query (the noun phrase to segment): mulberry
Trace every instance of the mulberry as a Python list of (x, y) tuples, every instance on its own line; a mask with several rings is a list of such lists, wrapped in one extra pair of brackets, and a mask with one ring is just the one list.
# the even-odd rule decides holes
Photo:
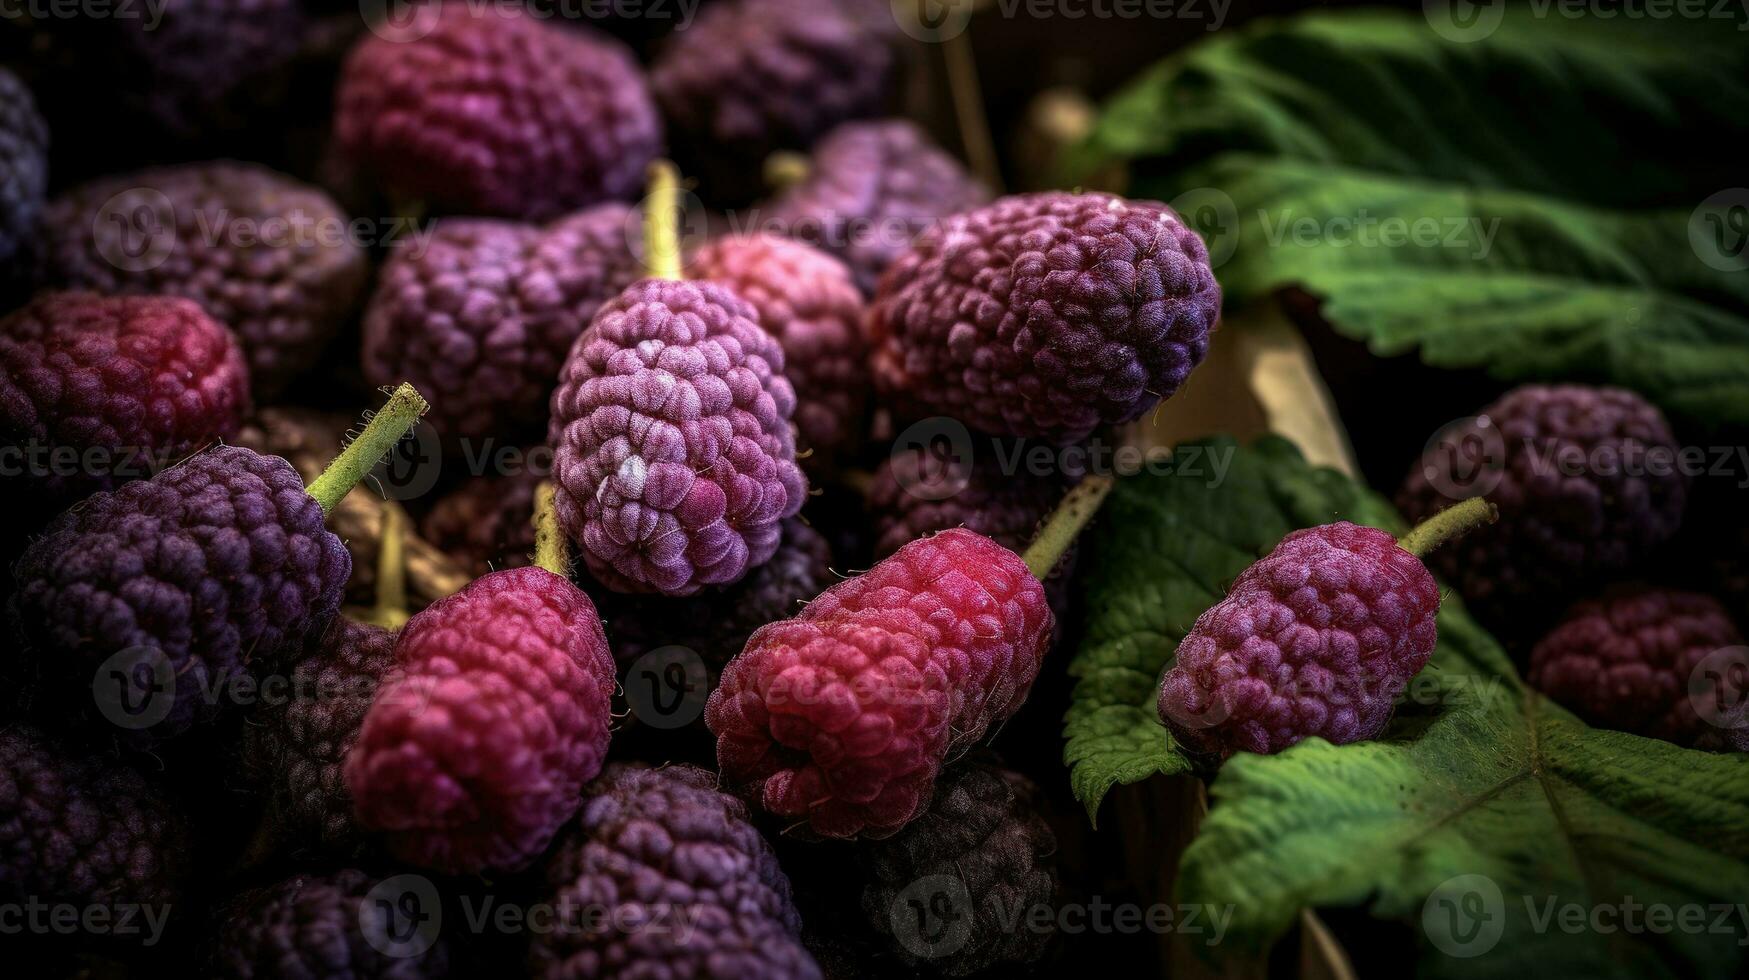
[(11, 72), (0, 67), (0, 262), (9, 259), (24, 241), (44, 201), (48, 172), (48, 129), (27, 87)]
[[(189, 300), (163, 297), (108, 297), (74, 293), (47, 293), (0, 322), (0, 437), (9, 445), (38, 449), (48, 454), (31, 480), (43, 493), (84, 495), (156, 471), (190, 453), (237, 431), (248, 405), (248, 373), (232, 335)], [(66, 467), (56, 458), (64, 453), (78, 458)]]
[(386, 25), (350, 53), (338, 89), (334, 133), (341, 151), (397, 193), (449, 212), (542, 221), (603, 201), (628, 197), (639, 188), (644, 168), (661, 148), (661, 121), (638, 67), (623, 43), (585, 28), (551, 24), (510, 5), (440, 2), (413, 7), (404, 28)]
[(861, 323), (865, 313), (862, 299), (842, 262), (809, 246), (772, 235), (722, 237), (692, 255), (691, 275), (724, 284), (758, 309), (760, 325), (778, 339), (783, 349), (786, 374), (796, 393), (795, 421), (807, 463), (825, 468), (858, 447), (866, 427), (870, 390)]
[(563, 840), (544, 870), (552, 906), (578, 916), (590, 909), (612, 909), (610, 922), (569, 921), (536, 936), (530, 951), (530, 974), (548, 980), (565, 980), (617, 976), (728, 978), (756, 976), (787, 980), (820, 977), (819, 969), (799, 941), (801, 923), (786, 879), (769, 844), (758, 834), (741, 802), (717, 791), (714, 774), (685, 765), (657, 769), (613, 764), (588, 789), (577, 825)]
[(1222, 298), (1201, 239), (1166, 205), (1094, 193), (1046, 192), (1002, 198), (985, 207), (951, 217), (922, 235), (884, 277), (870, 317), (875, 384), (909, 414), (944, 415), (991, 435), (1035, 437), (1064, 444), (1082, 440), (1098, 426), (1133, 420), (1176, 391), (1205, 356)]
[(449, 873), (520, 869), (536, 858), (577, 808), (582, 785), (600, 770), (607, 747), (615, 669), (596, 610), (586, 595), (562, 577), (537, 566), (492, 573), (412, 617), (395, 645), (396, 672), (380, 686), (344, 766), (344, 778), (363, 828), (384, 832), (390, 851), (403, 860)]
[(312, 365), (358, 300), (369, 268), (363, 250), (344, 235), (351, 221), (325, 193), (255, 165), (218, 162), (176, 166), (99, 179), (58, 196), (46, 205), (33, 252), (39, 286), (80, 289), (102, 293), (180, 296), (197, 301), (211, 316), (233, 330), (241, 342), (257, 398), (267, 399)]
[(798, 513), (806, 493), (789, 422), (796, 403), (779, 342), (760, 328), (756, 309), (723, 286), (649, 278), (603, 306), (570, 353), (553, 398), (549, 445), (553, 446), (559, 520), (597, 580), (617, 591), (689, 595), (706, 586), (731, 584), (770, 558), (778, 546), (782, 521)]
[(354, 978), (376, 980), (417, 980), (447, 976), (450, 972), (449, 946), (440, 934), (426, 935), (431, 919), (421, 920), (410, 934), (399, 933), (387, 916), (400, 914), (399, 909), (383, 914), (369, 906), (380, 881), (354, 868), (323, 874), (301, 873), (235, 898), (223, 912), (223, 920), (209, 946), (207, 975), (224, 980), (278, 980), (282, 978)]

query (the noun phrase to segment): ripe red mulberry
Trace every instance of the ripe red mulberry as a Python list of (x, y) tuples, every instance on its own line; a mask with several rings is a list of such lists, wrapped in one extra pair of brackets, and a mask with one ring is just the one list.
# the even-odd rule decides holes
[(39, 286), (90, 290), (101, 293), (181, 296), (198, 302), (212, 317), (233, 330), (242, 345), (256, 397), (269, 398), (314, 362), (359, 298), (369, 269), (363, 249), (346, 237), (351, 220), (325, 193), (253, 164), (218, 162), (181, 165), (98, 179), (57, 196), (45, 207), (34, 251)]
[(813, 148), (807, 177), (782, 191), (768, 206), (773, 225), (785, 233), (837, 254), (852, 270), (862, 292), (873, 295), (882, 274), (919, 234), (949, 217), (987, 203), (992, 194), (913, 123), (901, 118), (843, 124), (827, 135)]
[[(249, 402), (246, 366), (232, 335), (191, 301), (165, 297), (108, 297), (76, 293), (46, 293), (0, 322), (0, 436), (7, 444), (32, 449), (29, 475), (37, 490), (48, 493), (82, 495), (155, 472), (186, 455), (237, 431)], [(61, 454), (77, 455), (77, 461), (59, 460)]]
[[(1708, 657), (1745, 643), (1724, 608), (1708, 595), (1636, 586), (1611, 592), (1600, 598), (1580, 602), (1533, 648), (1528, 674), (1531, 685), (1594, 724), (1692, 747), (1723, 749), (1738, 741), (1749, 717), (1732, 717), (1733, 704), (1721, 705), (1691, 694), (1691, 684), (1708, 680), (1696, 675)], [(1717, 673), (1724, 675), (1730, 666), (1727, 660)]]
[(335, 136), (342, 151), (398, 194), (423, 200), (441, 211), (539, 221), (603, 201), (630, 197), (641, 185), (643, 170), (661, 147), (661, 122), (639, 68), (623, 43), (579, 26), (552, 24), (510, 5), (446, 2), (417, 5), (402, 17), (407, 26), (385, 25), (361, 42), (349, 56), (337, 92)]
[(398, 934), (390, 917), (400, 912), (379, 913), (370, 907), (378, 880), (358, 869), (345, 869), (324, 874), (300, 873), (232, 900), (223, 911), (223, 922), (209, 943), (206, 975), (224, 980), (279, 980), (283, 978), (372, 978), (376, 980), (419, 980), (450, 975), (450, 949), (441, 935), (427, 937), (416, 930), (428, 927), (422, 921), (411, 936)]
[(244, 729), (242, 755), (248, 780), (260, 789), (277, 840), (301, 849), (311, 848), (342, 856), (358, 852), (363, 841), (342, 769), (378, 687), (393, 665), (394, 632), (338, 616), (320, 639), (311, 643), (298, 659), (288, 664), (285, 689), (263, 699)]
[(696, 252), (691, 259), (691, 275), (724, 284), (758, 309), (761, 327), (778, 338), (783, 348), (786, 373), (796, 394), (795, 421), (810, 470), (826, 466), (859, 446), (866, 428), (870, 386), (861, 322), (865, 314), (864, 304), (843, 263), (805, 244), (771, 235), (722, 237)]
[(27, 725), (12, 723), (0, 728), (0, 896), (10, 903), (33, 899), (82, 906), (138, 905), (160, 919), (178, 903), (187, 874), (190, 843), (185, 819), (161, 792), (136, 772), (104, 756), (74, 753)]
[[(868, 925), (888, 938), (898, 956), (912, 966), (927, 965), (948, 976), (966, 976), (1000, 963), (1024, 965), (1040, 958), (1054, 931), (1037, 928), (1030, 916), (1039, 908), (1053, 909), (1057, 882), (1054, 865), (1055, 837), (1035, 805), (1038, 791), (1023, 775), (970, 761), (945, 771), (927, 811), (893, 838), (870, 845), (864, 859), (871, 876), (861, 895)], [(919, 924), (919, 916), (953, 916), (947, 928), (938, 932)], [(910, 904), (920, 901), (940, 901), (944, 907), (917, 908)]]
[(58, 517), (29, 547), (14, 568), (17, 587), (9, 608), (29, 657), (43, 671), (89, 693), (95, 668), (118, 653), (133, 651), (173, 693), (168, 705), (153, 701), (145, 710), (166, 712), (156, 722), (141, 714), (142, 727), (153, 735), (173, 735), (220, 706), (208, 698), (253, 665), (271, 669), (329, 623), (337, 611), (352, 563), (342, 542), (324, 527), (324, 512), (288, 461), (222, 445), (152, 477), (96, 494)]
[(1175, 659), (1163, 678), (1157, 706), (1162, 720), (1186, 749), (1227, 757), (1237, 751), (1272, 754), (1314, 735), (1338, 745), (1374, 737), (1385, 727), (1396, 698), (1432, 654), (1437, 636), (1438, 586), (1422, 562), (1385, 531), (1339, 522), (1293, 532), (1234, 581), (1225, 598), (1204, 612), (1178, 646)]
[(1069, 443), (1083, 439), (1100, 425), (1132, 421), (1175, 392), (1205, 356), (1222, 297), (1201, 238), (1166, 205), (1094, 193), (1048, 192), (1009, 197), (945, 220), (921, 236), (884, 276), (870, 319), (875, 381), (908, 414), (950, 416), (979, 431)]
[(759, 194), (755, 176), (767, 154), (780, 149), (804, 149), (838, 123), (877, 114), (886, 98), (894, 62), (889, 33), (839, 3), (810, 0), (724, 0), (702, 9), (693, 25), (668, 37), (651, 70), (651, 84), (683, 159), (683, 170), (702, 176), (710, 198), (724, 204), (741, 204)]
[(390, 850), (400, 859), (442, 871), (459, 873), (519, 869), (537, 857), (578, 805), (581, 787), (601, 769), (608, 742), (614, 667), (596, 610), (586, 595), (566, 580), (535, 566), (492, 573), (411, 618), (395, 645), (396, 672), (380, 686), (344, 768), (362, 827), (384, 833)]
[(602, 907), (615, 913), (607, 923), (572, 917), (535, 936), (530, 951), (530, 975), (548, 980), (580, 980), (618, 976), (729, 978), (758, 976), (784, 980), (818, 979), (819, 970), (799, 940), (801, 923), (786, 879), (772, 850), (750, 821), (743, 803), (717, 791), (714, 774), (686, 765), (655, 769), (614, 764), (589, 788), (576, 828), (566, 836), (544, 870), (552, 906), (578, 916)]
[(1636, 567), (1676, 533), (1684, 514), (1688, 480), (1676, 463), (1679, 445), (1660, 412), (1639, 396), (1621, 389), (1565, 385), (1534, 385), (1519, 387), (1432, 442), (1399, 491), (1398, 505), (1409, 520), (1422, 520), (1461, 499), (1485, 493), (1500, 508), (1499, 522), (1432, 556), (1433, 568), (1457, 588), (1482, 618), (1500, 625), (1532, 606), (1558, 605), (1588, 583)]
[(718, 758), (725, 778), (774, 815), (807, 821), (813, 832), (824, 837), (888, 836), (922, 812), (942, 764), (951, 754), (979, 742), (991, 726), (1010, 716), (1024, 701), (1051, 640), (1054, 622), (1042, 587), (1018, 556), (982, 535), (956, 528), (906, 545), (865, 574), (834, 585), (793, 618), (755, 631), (742, 654), (729, 664), (707, 706), (706, 722), (718, 739)]
[(0, 262), (9, 259), (24, 241), (44, 201), (48, 174), (48, 131), (28, 88), (10, 71), (0, 67)]
[(566, 354), (601, 304), (641, 277), (643, 269), (627, 244), (628, 207), (605, 203), (543, 227), (483, 219), (442, 220), (420, 248), (404, 248), (389, 259), (365, 315), (363, 361), (367, 380), (379, 386), (409, 380), (432, 400), (431, 422), (445, 435), (475, 439), (544, 433), (548, 400)]
[(779, 544), (782, 522), (799, 511), (806, 493), (790, 426), (795, 400), (779, 342), (760, 327), (756, 309), (721, 285), (651, 279), (640, 282), (601, 308), (568, 357), (553, 399), (549, 443), (554, 449), (557, 514), (569, 538), (579, 545), (591, 576), (616, 591), (689, 595), (706, 586), (731, 584), (771, 557)]

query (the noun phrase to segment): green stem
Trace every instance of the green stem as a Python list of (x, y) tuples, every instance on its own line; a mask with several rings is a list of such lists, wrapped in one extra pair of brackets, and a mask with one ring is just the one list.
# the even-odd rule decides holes
[(679, 194), (679, 172), (672, 162), (660, 159), (651, 163), (648, 170), (649, 187), (643, 217), (646, 270), (650, 278), (670, 280), (683, 280), (678, 224)]
[(1081, 531), (1098, 510), (1114, 483), (1112, 476), (1101, 474), (1086, 477), (1064, 497), (1022, 556), (1032, 574), (1042, 581), (1048, 576)]
[(394, 392), (386, 405), (371, 418), (365, 428), (324, 470), (307, 488), (307, 492), (320, 504), (325, 514), (331, 514), (340, 501), (412, 427), (429, 408), (428, 402), (409, 384), (403, 382)]
[(763, 179), (769, 190), (775, 193), (801, 182), (809, 176), (812, 166), (811, 162), (806, 155), (792, 151), (777, 151), (768, 156), (763, 165)]
[(1477, 527), (1494, 522), (1498, 517), (1498, 509), (1484, 498), (1474, 497), (1463, 501), (1435, 514), (1411, 530), (1398, 541), (1398, 547), (1419, 557), (1423, 557), (1443, 544)]
[(392, 502), (384, 502), (376, 581), (375, 607), (371, 619), (377, 625), (389, 629), (399, 629), (409, 619), (406, 583), (405, 542), (408, 519), (400, 506)]
[(559, 527), (556, 512), (556, 491), (551, 481), (543, 481), (536, 490), (533, 518), (535, 533), (535, 550), (534, 561), (537, 566), (562, 577), (569, 576), (569, 559), (564, 536)]

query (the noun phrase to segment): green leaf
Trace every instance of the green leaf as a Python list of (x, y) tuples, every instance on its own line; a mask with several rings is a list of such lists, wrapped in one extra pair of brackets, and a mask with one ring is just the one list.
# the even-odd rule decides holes
[[(1212, 811), (1182, 861), (1177, 901), (1232, 911), (1229, 932), (1212, 954), (1255, 955), (1289, 929), (1302, 909), (1361, 905), (1376, 917), (1410, 923), (1419, 941), (1421, 974), (1456, 977), (1593, 976), (1732, 976), (1749, 946), (1749, 866), (1749, 760), (1590, 728), (1522, 685), (1500, 647), (1449, 598), (1440, 614), (1440, 644), (1380, 740), (1338, 747), (1313, 739), (1275, 756), (1238, 755), (1224, 764), (1212, 786)], [(1288, 443), (1270, 436), (1243, 450), (1227, 439), (1186, 444), (1173, 457), (1190, 468), (1120, 481), (1088, 541), (1087, 629), (1070, 669), (1080, 679), (1066, 725), (1074, 788), (1092, 811), (1110, 786), (1188, 767), (1153, 714), (1153, 684), (1185, 630), (1238, 572), (1292, 529), (1341, 518), (1401, 530), (1386, 503), (1339, 473), (1311, 467)], [(1564, 929), (1569, 916), (1616, 915), (1626, 898), (1637, 904), (1634, 923), (1648, 925), (1644, 906), (1669, 908), (1663, 932), (1627, 933), (1625, 918)], [(1702, 917), (1697, 928), (1677, 929), (1683, 915)], [(1230, 453), (1220, 480), (1210, 461)]]
[(1735, 146), (1749, 143), (1749, 48), (1733, 22), (1535, 16), (1515, 7), (1494, 32), (1469, 44), (1443, 40), (1422, 15), (1345, 12), (1262, 23), (1203, 42), (1156, 66), (1111, 102), (1093, 136), (1068, 161), (1071, 182), (1121, 163), (1130, 172), (1129, 194), (1174, 202), (1207, 237), (1228, 299), (1241, 303), (1292, 285), (1313, 291), (1335, 328), (1386, 355), (1416, 349), (1436, 367), (1485, 367), (1507, 380), (1556, 378), (1619, 384), (1639, 390), (1671, 412), (1706, 423), (1749, 423), (1749, 193)]

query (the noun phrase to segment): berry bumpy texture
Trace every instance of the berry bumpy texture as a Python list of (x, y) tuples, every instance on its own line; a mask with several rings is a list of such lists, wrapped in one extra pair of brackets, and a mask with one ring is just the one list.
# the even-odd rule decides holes
[(46, 125), (25, 85), (8, 70), (0, 67), (0, 262), (9, 259), (24, 241), (44, 201), (48, 174), (47, 154), (49, 137)]
[(352, 562), (342, 542), (324, 527), (323, 511), (288, 461), (223, 445), (194, 456), (167, 471), (95, 495), (58, 517), (27, 549), (14, 568), (16, 588), (9, 607), (28, 657), (47, 675), (55, 675), (71, 689), (89, 692), (95, 669), (118, 652), (135, 651), (162, 681), (169, 670), (173, 699), (162, 719), (150, 726), (152, 734), (172, 735), (188, 727), (211, 692), (252, 669), (272, 669), (328, 623), (338, 610)]
[(576, 810), (582, 785), (599, 771), (608, 745), (613, 664), (596, 610), (586, 595), (564, 579), (536, 566), (491, 573), (411, 618), (395, 645), (396, 670), (379, 688), (345, 764), (344, 777), (362, 827), (384, 833), (389, 849), (402, 860), (449, 873), (520, 869), (534, 860)]
[(710, 198), (731, 205), (759, 195), (755, 176), (768, 153), (781, 149), (804, 149), (838, 123), (877, 114), (885, 100), (894, 60), (887, 33), (841, 3), (812, 0), (722, 0), (703, 9), (690, 27), (670, 35), (651, 69), (651, 83), (686, 171), (702, 176)]
[(1340, 522), (1293, 532), (1236, 579), (1224, 599), (1204, 612), (1178, 646), (1174, 661), (1163, 677), (1158, 703), (1160, 718), (1187, 749), (1226, 757), (1238, 751), (1272, 754), (1314, 735), (1337, 745), (1376, 737), (1389, 719), (1395, 699), (1435, 649), (1439, 589), (1423, 563), (1382, 530)]
[(9, 902), (31, 900), (86, 907), (120, 905), (148, 906), (158, 915), (179, 900), (191, 846), (183, 818), (164, 797), (138, 773), (102, 756), (73, 754), (30, 726), (13, 723), (0, 728), (0, 897)]
[(90, 290), (105, 294), (157, 294), (190, 298), (235, 333), (242, 345), (256, 397), (268, 398), (315, 361), (360, 296), (368, 270), (365, 252), (342, 232), (351, 220), (325, 193), (256, 165), (218, 162), (181, 165), (98, 179), (49, 201), (34, 250), (39, 285)]
[(825, 465), (858, 447), (866, 427), (870, 391), (861, 323), (866, 311), (861, 297), (842, 262), (808, 245), (771, 235), (720, 238), (692, 254), (690, 275), (724, 284), (758, 309), (760, 325), (778, 339), (783, 348), (786, 373), (796, 393), (795, 417), (800, 448), (809, 453), (806, 463)]
[(247, 371), (232, 334), (189, 300), (165, 297), (109, 297), (77, 293), (47, 293), (0, 322), (0, 439), (9, 445), (79, 453), (80, 464), (66, 469), (49, 458), (41, 470), (28, 475), (40, 491), (82, 495), (157, 471), (195, 450), (237, 432), (249, 403)]
[[(613, 977), (773, 978), (779, 980), (819, 978), (819, 969), (799, 941), (801, 922), (786, 879), (769, 844), (758, 834), (742, 802), (717, 791), (714, 774), (684, 764), (657, 769), (613, 764), (588, 789), (576, 827), (568, 832), (545, 868), (549, 904), (575, 918), (535, 935), (530, 948), (529, 974), (542, 980), (584, 980)], [(614, 911), (608, 922), (581, 918), (602, 907)]]
[(885, 275), (870, 318), (875, 383), (909, 415), (946, 415), (990, 434), (1036, 437), (1059, 443), (1078, 442), (1102, 424), (1130, 422), (1175, 392), (1205, 356), (1222, 298), (1201, 239), (1167, 205), (1094, 193), (1047, 192), (1009, 197), (947, 219), (922, 235)]
[(422, 247), (398, 251), (387, 264), (365, 314), (363, 360), (366, 379), (377, 386), (410, 381), (432, 400), (431, 422), (445, 436), (479, 438), (544, 433), (549, 397), (565, 356), (601, 304), (641, 277), (642, 267), (627, 245), (625, 228), (632, 212), (622, 204), (602, 204), (544, 227), (483, 219), (442, 220)]
[(366, 37), (349, 56), (338, 87), (334, 134), (341, 151), (396, 193), (443, 212), (543, 221), (602, 201), (629, 197), (640, 187), (643, 169), (661, 147), (661, 122), (630, 50), (610, 37), (577, 26), (552, 24), (509, 5), (448, 2), (418, 5), (406, 16), (406, 29), (388, 25)]
[[(1593, 724), (1692, 747), (1722, 749), (1741, 741), (1742, 732), (1732, 732), (1732, 723), (1749, 724), (1749, 718), (1732, 718), (1728, 709), (1709, 702), (1712, 696), (1692, 697), (1690, 688), (1703, 661), (1718, 652), (1745, 643), (1723, 607), (1708, 595), (1657, 588), (1632, 587), (1576, 604), (1561, 622), (1533, 648), (1528, 674), (1531, 685)], [(1727, 674), (1728, 660), (1716, 673)]]
[(301, 873), (235, 898), (223, 911), (223, 921), (209, 941), (205, 975), (223, 980), (279, 980), (283, 978), (356, 978), (374, 980), (420, 980), (450, 975), (449, 947), (440, 934), (424, 949), (425, 936), (415, 931), (411, 937), (397, 934), (392, 922), (395, 912), (380, 914), (369, 906), (377, 879), (358, 869), (344, 869), (326, 874)]
[(1411, 471), (1397, 498), (1406, 519), (1421, 521), (1461, 499), (1485, 494), (1499, 508), (1499, 521), (1432, 555), (1430, 565), (1459, 590), (1481, 618), (1502, 625), (1517, 611), (1561, 601), (1591, 582), (1635, 567), (1678, 531), (1687, 498), (1687, 477), (1674, 464), (1680, 447), (1658, 409), (1626, 390), (1572, 385), (1518, 387), (1455, 429), (1442, 432)]
[(1052, 638), (1054, 622), (1042, 587), (1017, 555), (980, 534), (958, 528), (909, 543), (865, 574), (835, 585), (807, 605), (795, 618), (760, 628), (726, 669), (707, 705), (706, 722), (718, 740), (718, 759), (725, 779), (775, 816), (806, 820), (813, 833), (823, 837), (888, 836), (921, 813), (945, 759), (980, 741), (991, 726), (1009, 717), (1024, 701)]
[(779, 342), (760, 327), (756, 309), (722, 285), (651, 279), (642, 281), (602, 307), (568, 356), (553, 401), (548, 444), (553, 447), (558, 519), (598, 581), (616, 591), (689, 595), (706, 586), (731, 584), (770, 558), (779, 544), (782, 522), (800, 511), (807, 483), (796, 463), (791, 419), (796, 402)]
[(309, 645), (300, 657), (288, 665), (288, 696), (263, 700), (243, 730), (242, 760), (248, 778), (262, 793), (277, 838), (297, 848), (311, 848), (331, 854), (351, 854), (360, 850), (362, 839), (342, 769), (378, 687), (393, 665), (394, 632), (339, 616), (319, 639)]
[(842, 124), (821, 140), (813, 150), (807, 177), (780, 192), (768, 207), (774, 225), (786, 234), (837, 254), (851, 269), (862, 292), (873, 296), (881, 275), (918, 235), (941, 220), (987, 203), (992, 194), (912, 122), (897, 119)]
[[(1052, 908), (1057, 884), (1054, 865), (1055, 838), (1036, 806), (1037, 789), (1023, 775), (968, 761), (944, 772), (927, 811), (893, 838), (870, 846), (864, 859), (870, 878), (862, 893), (862, 907), (870, 927), (888, 938), (896, 954), (911, 966), (927, 965), (948, 976), (967, 976), (999, 963), (1026, 964), (1039, 958), (1054, 932), (1033, 927), (1026, 917), (1034, 908)], [(928, 909), (930, 915), (952, 916), (947, 929), (939, 933), (919, 928), (915, 883), (938, 876), (943, 888), (942, 907)]]

